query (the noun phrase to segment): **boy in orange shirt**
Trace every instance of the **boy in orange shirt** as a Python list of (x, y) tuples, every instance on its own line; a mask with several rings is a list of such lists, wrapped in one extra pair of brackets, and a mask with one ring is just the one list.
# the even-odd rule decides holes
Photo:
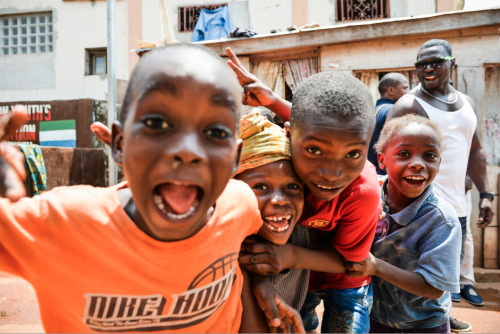
[[(43, 324), (47, 332), (133, 331), (204, 332), (238, 332), (243, 308), (241, 297), (243, 278), (237, 259), (241, 244), (245, 237), (258, 231), (261, 221), (255, 198), (248, 186), (242, 182), (230, 179), (237, 167), (240, 147), (237, 139), (240, 108), (238, 83), (231, 72), (219, 57), (204, 47), (178, 44), (152, 51), (143, 57), (133, 72), (124, 101), (121, 122), (114, 123), (111, 143), (114, 160), (122, 167), (127, 181), (107, 188), (84, 186), (61, 187), (32, 198), (19, 198), (22, 174), (11, 147), (2, 144), (0, 154), (0, 171), (2, 175), (2, 194), (15, 201), (0, 198), (0, 269), (23, 277), (34, 286), (39, 302)], [(14, 114), (0, 120), (0, 139), (5, 139), (2, 131), (19, 125), (23, 110), (17, 110)]]

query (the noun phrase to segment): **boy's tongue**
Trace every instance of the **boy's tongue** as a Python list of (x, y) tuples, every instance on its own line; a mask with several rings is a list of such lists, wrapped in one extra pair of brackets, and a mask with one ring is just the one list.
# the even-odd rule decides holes
[(167, 183), (160, 186), (159, 191), (163, 199), (170, 207), (176, 214), (181, 214), (186, 213), (193, 204), (198, 194), (198, 190), (196, 186), (188, 185), (179, 185), (171, 183)]

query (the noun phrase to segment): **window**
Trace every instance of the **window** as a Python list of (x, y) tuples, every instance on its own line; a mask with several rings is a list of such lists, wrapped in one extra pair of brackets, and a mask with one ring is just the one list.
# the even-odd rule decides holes
[(13, 15), (4, 16), (0, 16), (0, 55), (30, 54), (52, 52), (53, 50), (53, 38), (52, 13), (39, 13), (35, 14)]
[(385, 18), (389, 17), (389, 11), (388, 0), (336, 0), (336, 16), (337, 22), (347, 21), (368, 20)]
[(227, 6), (227, 3), (223, 3), (219, 4), (208, 5), (198, 6), (190, 6), (178, 7), (178, 32), (189, 32), (194, 31), (194, 28), (198, 20), (200, 13), (202, 9), (213, 10), (223, 6)]
[(100, 75), (107, 74), (107, 48), (98, 48), (94, 49), (85, 49), (85, 75)]

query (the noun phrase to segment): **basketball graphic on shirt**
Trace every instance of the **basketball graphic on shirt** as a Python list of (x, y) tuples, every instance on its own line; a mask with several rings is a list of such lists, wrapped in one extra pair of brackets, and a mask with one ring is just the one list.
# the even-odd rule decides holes
[(189, 286), (188, 289), (193, 289), (202, 287), (213, 283), (219, 280), (225, 276), (233, 270), (237, 264), (238, 258), (238, 253), (233, 253), (221, 258), (216, 261), (209, 266), (196, 277)]
[(236, 279), (238, 264), (238, 253), (234, 252), (224, 256), (215, 261), (198, 274), (185, 291), (165, 297), (159, 294), (140, 296), (101, 294), (85, 293), (86, 303), (84, 320), (87, 326), (96, 331), (114, 332), (121, 331), (143, 331), (176, 330), (188, 328), (202, 322), (218, 310), (228, 299)]

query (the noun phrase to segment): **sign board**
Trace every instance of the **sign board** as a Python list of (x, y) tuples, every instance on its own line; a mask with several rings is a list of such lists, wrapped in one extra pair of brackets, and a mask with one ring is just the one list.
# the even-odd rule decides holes
[(26, 123), (8, 140), (13, 143), (34, 144), (43, 146), (92, 148), (92, 134), (90, 127), (93, 121), (93, 107), (91, 99), (83, 99), (79, 100), (36, 101), (0, 102), (0, 117), (4, 114), (8, 113), (17, 103), (25, 106), (27, 111), (26, 118)]

